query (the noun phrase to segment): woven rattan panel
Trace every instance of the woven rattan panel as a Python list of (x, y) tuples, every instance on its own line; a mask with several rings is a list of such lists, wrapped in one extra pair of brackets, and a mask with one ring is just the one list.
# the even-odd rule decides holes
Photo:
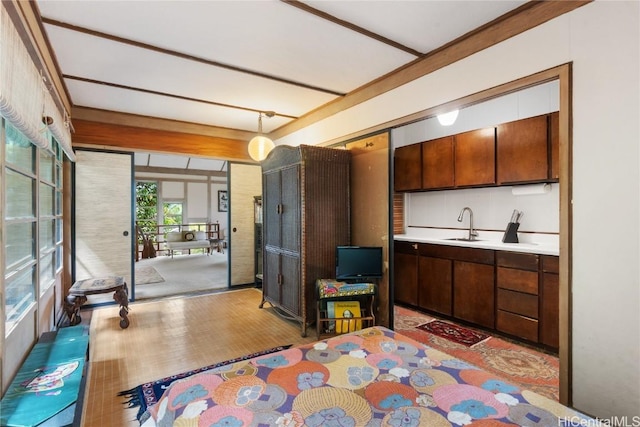
[[(262, 164), (264, 179), (263, 197), (265, 208), (264, 213), (265, 249), (270, 260), (265, 265), (263, 288), (263, 299), (278, 307), (302, 324), (302, 333), (306, 335), (306, 326), (315, 320), (315, 281), (320, 278), (332, 278), (335, 274), (335, 246), (350, 244), (350, 214), (349, 203), (350, 151), (302, 145), (298, 147), (277, 146)], [(299, 260), (299, 269), (293, 268), (290, 263), (296, 256)], [(294, 166), (300, 175), (290, 173)], [(291, 242), (299, 242), (298, 247), (293, 247)], [(292, 182), (297, 175), (298, 181)]]

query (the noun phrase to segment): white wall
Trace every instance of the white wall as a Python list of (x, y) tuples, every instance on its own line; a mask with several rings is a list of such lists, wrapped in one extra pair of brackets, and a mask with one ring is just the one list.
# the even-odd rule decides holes
[(218, 222), (221, 231), (223, 236), (228, 237), (228, 212), (218, 212), (218, 191), (221, 190), (228, 191), (227, 183), (215, 183), (210, 185), (211, 202), (210, 211), (210, 222), (214, 223)]
[(571, 51), (574, 62), (573, 189), (574, 229), (573, 242), (573, 296), (574, 308), (573, 323), (574, 400), (577, 406), (604, 416), (623, 414), (639, 416), (640, 408), (640, 222), (639, 199), (640, 139), (639, 122), (640, 112), (639, 83), (640, 79), (639, 30), (640, 2), (597, 2), (573, 13), (570, 25), (572, 36)]
[(566, 63), (573, 62), (573, 127), (573, 174), (572, 285), (573, 399), (575, 408), (603, 418), (615, 416), (637, 416), (640, 405), (640, 183), (639, 77), (640, 73), (640, 4), (636, 1), (596, 1), (419, 79), (287, 136), (276, 142), (293, 145), (320, 143), (420, 111)]

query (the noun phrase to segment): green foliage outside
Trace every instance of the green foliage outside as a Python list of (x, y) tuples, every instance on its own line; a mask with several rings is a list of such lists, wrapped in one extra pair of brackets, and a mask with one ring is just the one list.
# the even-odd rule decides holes
[(157, 182), (136, 182), (136, 221), (144, 233), (154, 239), (157, 228), (158, 214), (157, 208), (158, 200), (158, 187)]
[(166, 225), (178, 225), (182, 224), (182, 203), (163, 203), (164, 223)]
[[(146, 236), (155, 241), (156, 235), (158, 228), (158, 186), (157, 182), (146, 182), (140, 181), (136, 183), (136, 222)], [(183, 224), (183, 204), (179, 202), (167, 202), (162, 204), (164, 225), (179, 225)]]

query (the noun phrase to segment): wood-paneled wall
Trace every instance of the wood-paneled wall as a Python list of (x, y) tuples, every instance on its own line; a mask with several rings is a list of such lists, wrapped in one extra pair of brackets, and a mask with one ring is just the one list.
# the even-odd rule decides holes
[(383, 246), (384, 277), (379, 280), (376, 307), (376, 324), (391, 327), (388, 264), (389, 266), (389, 135), (387, 132), (364, 138), (347, 144), (347, 149), (352, 153), (350, 186), (351, 200), (351, 244), (362, 246)]

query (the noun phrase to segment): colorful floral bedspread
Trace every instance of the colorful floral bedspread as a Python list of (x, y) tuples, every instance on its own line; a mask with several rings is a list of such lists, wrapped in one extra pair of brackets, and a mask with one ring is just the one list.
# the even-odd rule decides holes
[(383, 327), (373, 327), (366, 329), (225, 366), (180, 380), (170, 386), (157, 404), (148, 409), (141, 421), (143, 427), (160, 426), (325, 426), (346, 427), (369, 426), (502, 426), (506, 425), (547, 426), (593, 425), (587, 417), (554, 401), (518, 387), (464, 362)]

